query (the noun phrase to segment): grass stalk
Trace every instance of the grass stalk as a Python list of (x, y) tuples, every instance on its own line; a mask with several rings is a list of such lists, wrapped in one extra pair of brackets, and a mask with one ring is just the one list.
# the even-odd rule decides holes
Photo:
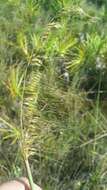
[(25, 163), (26, 168), (29, 181), (31, 188), (31, 190), (35, 190), (33, 179), (32, 175), (31, 170), (28, 159), (27, 160), (26, 158)]

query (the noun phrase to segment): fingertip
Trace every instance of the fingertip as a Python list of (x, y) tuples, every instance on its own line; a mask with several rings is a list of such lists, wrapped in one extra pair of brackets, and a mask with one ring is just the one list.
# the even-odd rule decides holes
[[(30, 187), (29, 181), (27, 177), (21, 177), (20, 180), (24, 183), (25, 183), (27, 187), (26, 190), (31, 190)], [(42, 188), (36, 184), (34, 182), (34, 186), (35, 190), (42, 190)]]

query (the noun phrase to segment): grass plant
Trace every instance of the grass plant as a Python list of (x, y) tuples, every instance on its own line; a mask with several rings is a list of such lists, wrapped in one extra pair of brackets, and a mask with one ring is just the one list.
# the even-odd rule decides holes
[(28, 174), (29, 179), (32, 190), (34, 190), (33, 182), (40, 184), (45, 190), (63, 190), (67, 189), (80, 190), (107, 190), (107, 158), (106, 153), (107, 121), (106, 117), (107, 111), (106, 101), (107, 91), (107, 52), (106, 48), (107, 42), (106, 31), (107, 33), (106, 12), (106, 2), (87, 0), (42, 0), (21, 0), (0, 0), (0, 181), (17, 177)]

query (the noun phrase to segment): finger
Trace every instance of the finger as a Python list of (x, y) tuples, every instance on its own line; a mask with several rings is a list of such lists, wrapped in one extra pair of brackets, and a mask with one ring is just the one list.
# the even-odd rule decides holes
[(11, 181), (4, 183), (0, 186), (0, 190), (25, 190), (25, 188), (24, 184), (23, 184), (18, 181), (15, 180)]
[[(19, 179), (24, 182), (26, 185), (26, 190), (29, 189), (27, 190), (31, 190), (30, 186), (29, 181), (26, 177), (23, 177)], [(42, 190), (42, 188), (36, 184), (34, 184), (34, 189), (37, 190)]]

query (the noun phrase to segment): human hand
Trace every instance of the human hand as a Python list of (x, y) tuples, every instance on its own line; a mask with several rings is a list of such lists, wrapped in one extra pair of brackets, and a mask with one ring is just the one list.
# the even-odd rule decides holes
[[(0, 185), (0, 190), (31, 190), (28, 179), (24, 177), (21, 178), (17, 180), (14, 180), (4, 183)], [(38, 185), (34, 184), (35, 190), (42, 190)]]

